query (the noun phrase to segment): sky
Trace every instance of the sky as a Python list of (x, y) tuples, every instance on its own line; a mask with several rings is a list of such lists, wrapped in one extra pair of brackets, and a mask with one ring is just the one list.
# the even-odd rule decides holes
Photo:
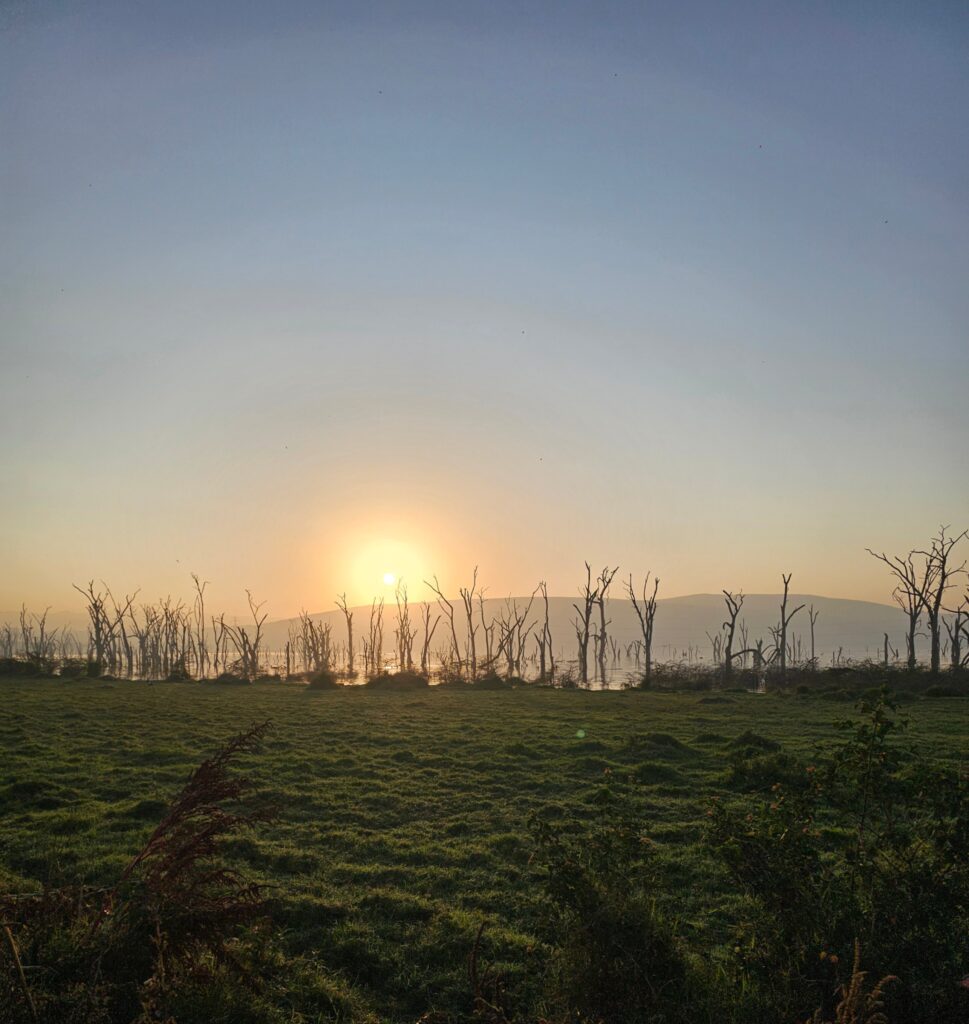
[(449, 591), (468, 582), (475, 564), (490, 596), (529, 592), (544, 578), (551, 593), (574, 594), (588, 561), (659, 573), (666, 596), (731, 589), (772, 593), (788, 571), (798, 592), (888, 601), (892, 585), (865, 547), (901, 552), (924, 544), (940, 523), (969, 526), (969, 287), (968, 10), (963, 3), (592, 3), (24, 2), (5, 0), (0, 18), (0, 608), (80, 605), (70, 585), (102, 578), (118, 592), (187, 594), (195, 571), (226, 610), (243, 610), (248, 587), (276, 617), (385, 594), (384, 573), (405, 578), (416, 600), (433, 573)]

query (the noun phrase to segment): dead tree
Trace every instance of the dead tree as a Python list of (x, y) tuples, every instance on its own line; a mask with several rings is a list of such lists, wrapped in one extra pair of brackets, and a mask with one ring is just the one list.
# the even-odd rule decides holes
[(941, 526), (937, 535), (932, 539), (929, 550), (915, 552), (924, 559), (930, 570), (926, 577), (931, 580), (923, 594), (925, 610), (930, 632), (930, 671), (937, 675), (941, 667), (941, 628), (940, 617), (946, 591), (953, 586), (953, 578), (966, 572), (966, 562), (954, 568), (950, 561), (953, 548), (966, 537), (969, 531), (965, 531), (955, 536), (946, 536), (947, 526)]
[(643, 583), (641, 598), (638, 598), (631, 573), (626, 585), (626, 589), (639, 622), (643, 640), (644, 667), (643, 678), (644, 685), (649, 686), (652, 678), (652, 648), (655, 618), (657, 607), (657, 594), (660, 581), (658, 577), (654, 577), (651, 593), (649, 587), (651, 571), (647, 571)]
[(443, 615), (448, 621), (451, 636), (452, 652), (452, 660), (456, 662), (457, 670), (461, 672), (461, 662), (460, 649), (456, 633), (455, 614), (454, 604), (446, 598), (440, 586), (437, 576), (435, 575), (432, 582), (425, 580), (425, 585), (435, 594), (438, 605)]
[(24, 656), (41, 671), (48, 672), (53, 670), (58, 630), (47, 631), (47, 618), (50, 610), (49, 606), (40, 616), (29, 615), (24, 604), (20, 613), (20, 624), (22, 645)]
[(220, 664), (225, 671), (228, 663), (227, 656), (228, 635), (226, 629), (225, 617), (223, 612), (217, 620), (213, 615), (211, 621), (213, 636), (213, 674), (218, 677)]
[(890, 641), (889, 635), (886, 631), (883, 636), (883, 667), (887, 669), (890, 665), (890, 654), (892, 659), (897, 659), (898, 655), (898, 651), (892, 645)]
[(912, 551), (906, 556), (889, 556), (883, 552), (877, 553), (871, 549), (865, 549), (868, 553), (888, 567), (897, 581), (892, 593), (892, 598), (905, 614), (907, 619), (907, 630), (906, 639), (908, 671), (914, 672), (916, 668), (916, 638), (921, 617), (925, 610), (927, 597), (933, 586), (934, 567), (929, 559), (920, 557), (920, 563), (915, 563), (918, 552)]
[(958, 668), (963, 669), (969, 667), (969, 588), (967, 588), (965, 597), (961, 606), (967, 609), (963, 617), (962, 632), (959, 642), (960, 650), (965, 651), (959, 664)]
[(715, 635), (711, 634), (709, 631), (705, 631), (707, 637), (711, 644), (712, 657), (714, 665), (722, 665), (722, 658), (724, 638), (722, 632)]
[(196, 629), (196, 666), (197, 674), (200, 679), (205, 677), (209, 661), (206, 638), (206, 624), (204, 594), (205, 589), (208, 585), (208, 581), (200, 581), (199, 576), (193, 572), (192, 577), (196, 593), (193, 607)]
[(336, 605), (342, 612), (346, 621), (347, 635), (347, 672), (349, 676), (353, 676), (355, 670), (353, 636), (353, 613), (348, 606), (345, 592), (336, 599)]
[(952, 620), (942, 619), (949, 639), (950, 661), (950, 666), (953, 671), (957, 671), (962, 665), (962, 644), (963, 636), (966, 631), (966, 622), (969, 618), (969, 598), (963, 600), (961, 604), (950, 612), (954, 616)]
[(618, 571), (618, 567), (610, 570), (608, 566), (601, 571), (597, 581), (597, 602), (600, 620), (598, 638), (598, 656), (597, 660), (600, 679), (605, 683), (606, 659), (606, 654), (608, 646), (607, 622), (605, 614), (605, 604), (610, 586), (615, 575)]
[(7, 659), (12, 659), (15, 655), (15, 650), (16, 646), (14, 636), (14, 631), (10, 624), (5, 622), (0, 629), (0, 657)]
[(521, 665), (526, 644), (532, 627), (525, 625), (533, 603), (536, 591), (532, 595), (524, 610), (520, 610), (516, 600), (506, 598), (505, 607), (498, 619), (499, 638), (498, 647), (498, 656), (504, 655), (506, 666), (506, 678), (521, 674)]
[(470, 679), (477, 678), (477, 667), (476, 636), (477, 628), (473, 620), (474, 600), (477, 584), (478, 566), (474, 570), (471, 588), (460, 588), (459, 591), (465, 611), (467, 635), (466, 649), (467, 661), (470, 671)]
[[(74, 583), (73, 587), (84, 597), (89, 620), (89, 630), (96, 671), (99, 675), (104, 669), (107, 659), (111, 659), (111, 668), (115, 669), (116, 655), (114, 643), (120, 622), (128, 613), (138, 592), (126, 598), (124, 604), (119, 606), (114, 600), (107, 585), (102, 582), (106, 592), (95, 591), (93, 579), (84, 590)], [(107, 606), (110, 599), (111, 607)]]
[(298, 626), (291, 634), (291, 644), (304, 671), (317, 672), (330, 670), (333, 656), (332, 650), (331, 627), (327, 622), (315, 622), (305, 610), (299, 612)]
[(810, 647), (811, 653), (810, 666), (812, 671), (816, 671), (818, 667), (818, 663), (816, 655), (815, 638), (815, 628), (816, 622), (819, 616), (819, 610), (816, 610), (812, 602), (808, 610), (809, 611), (810, 631)]
[(723, 680), (725, 685), (729, 683), (732, 676), (734, 659), (740, 656), (740, 652), (734, 653), (733, 646), (737, 623), (737, 619), (744, 602), (744, 596), (742, 592), (735, 594), (726, 590), (722, 590), (727, 610), (727, 618), (722, 627), (723, 631)]
[(267, 617), (267, 613), (260, 614), (264, 602), (256, 604), (250, 591), (246, 590), (247, 599), (253, 622), (253, 633), (251, 637), (248, 628), (243, 626), (225, 624), (223, 618), (222, 623), (226, 635), (236, 649), (237, 654), (236, 667), (243, 678), (253, 680), (259, 676), (263, 625)]
[(590, 563), (586, 562), (587, 580), (580, 594), (582, 601), (582, 608), (573, 602), (573, 606), (578, 616), (573, 622), (578, 643), (580, 679), (583, 685), (588, 684), (588, 651), (592, 613), (598, 599), (598, 590), (592, 586), (591, 569)]
[(781, 574), (784, 587), (782, 602), (780, 609), (780, 617), (776, 641), (779, 657), (780, 675), (782, 680), (786, 678), (787, 662), (787, 633), (789, 625), (794, 616), (803, 608), (803, 604), (797, 606), (788, 613), (787, 609), (789, 586), (792, 574)]
[(479, 590), (478, 595), (478, 601), (479, 615), (485, 646), (486, 669), (490, 669), (493, 664), (495, 659), (494, 644), (494, 635), (496, 627), (496, 621), (493, 617), (490, 623), (486, 622), (483, 590)]
[(538, 587), (538, 591), (542, 596), (544, 611), (544, 618), (541, 633), (537, 638), (537, 642), (539, 657), (539, 677), (541, 681), (554, 678), (555, 667), (550, 626), (549, 603), (546, 581), (541, 581)]
[(399, 581), (395, 590), (395, 597), (397, 609), (397, 627), (395, 631), (397, 642), (397, 661), (399, 670), (411, 670), (413, 666), (413, 643), (418, 631), (411, 628), (407, 589), (403, 581)]
[(421, 673), (428, 677), (430, 673), (430, 647), (434, 634), (441, 617), (438, 614), (431, 625), (431, 608), (429, 603), (425, 602), (422, 606), (423, 638), (420, 660)]
[(384, 600), (381, 596), (379, 600), (375, 598), (372, 603), (369, 626), (369, 635), (365, 647), (365, 659), (368, 674), (377, 674), (383, 669), (383, 620)]

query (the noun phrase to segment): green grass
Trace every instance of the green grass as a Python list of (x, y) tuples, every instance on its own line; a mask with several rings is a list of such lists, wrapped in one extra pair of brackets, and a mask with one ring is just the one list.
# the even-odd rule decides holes
[[(528, 822), (538, 812), (560, 821), (585, 817), (605, 779), (635, 805), (657, 847), (680, 928), (715, 955), (727, 938), (734, 898), (703, 843), (710, 798), (750, 789), (729, 767), (732, 754), (760, 738), (778, 743), (784, 755), (802, 759), (837, 736), (833, 722), (850, 714), (852, 706), (814, 697), (732, 693), (721, 703), (705, 694), (534, 691), (312, 692), (286, 685), (235, 687), (3, 679), (0, 690), (0, 890), (27, 891), (45, 882), (109, 883), (142, 843), (193, 766), (254, 720), (271, 719), (275, 725), (261, 753), (239, 763), (262, 797), (279, 807), (280, 821), (232, 842), (228, 855), (249, 873), (274, 885), (273, 914), (286, 952), (320, 964), (378, 1018), (406, 1022), (431, 1009), (466, 1012), (471, 1008), (465, 961), (480, 921), (488, 922), (486, 956), (527, 999), (538, 990), (542, 970)], [(902, 707), (910, 722), (908, 738), (933, 758), (964, 763), (969, 756), (969, 700), (918, 699)]]

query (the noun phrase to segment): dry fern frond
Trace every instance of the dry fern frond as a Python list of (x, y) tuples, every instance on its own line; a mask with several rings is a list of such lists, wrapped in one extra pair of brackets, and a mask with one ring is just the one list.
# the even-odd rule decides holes
[[(217, 955), (224, 948), (222, 939), (233, 926), (251, 917), (262, 904), (263, 888), (217, 862), (220, 839), (275, 816), (269, 809), (231, 811), (222, 804), (239, 800), (251, 786), (249, 780), (229, 775), (229, 763), (240, 753), (256, 749), (270, 727), (269, 721), (254, 725), (225, 744), (215, 755), (199, 764), (166, 814), (140, 851), (124, 869), (116, 886), (105, 899), (99, 923), (111, 918), (117, 904), (119, 916), (147, 909), (152, 917), (165, 917), (165, 943), (170, 955), (198, 943)], [(135, 891), (126, 892), (132, 883)]]
[(822, 1012), (819, 1008), (806, 1024), (890, 1024), (889, 1019), (884, 1012), (885, 998), (885, 989), (890, 982), (899, 980), (895, 975), (886, 975), (869, 991), (865, 992), (865, 983), (867, 972), (862, 971), (860, 964), (861, 955), (859, 943), (856, 939), (854, 949), (854, 959), (852, 973), (847, 985), (840, 986), (841, 1001), (836, 1005), (834, 1020), (825, 1020)]

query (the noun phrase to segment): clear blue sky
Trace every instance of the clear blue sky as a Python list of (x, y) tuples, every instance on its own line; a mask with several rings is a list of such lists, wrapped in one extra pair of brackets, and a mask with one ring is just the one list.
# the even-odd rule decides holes
[(815, 593), (887, 599), (887, 582), (861, 549), (919, 545), (940, 523), (969, 521), (969, 131), (969, 9), (964, 4), (584, 3), (42, 3), (6, 4), (0, 19), (0, 608), (27, 601), (69, 605), (71, 581), (103, 575), (120, 590), (179, 591), (191, 569), (216, 580), (228, 606), (249, 585), (281, 613), (327, 606), (335, 589), (366, 600), (383, 571), (457, 581), (478, 561), (493, 593), (530, 590), (539, 576), (570, 594), (584, 559), (661, 570), (670, 594), (729, 587), (771, 591), (782, 569)]

